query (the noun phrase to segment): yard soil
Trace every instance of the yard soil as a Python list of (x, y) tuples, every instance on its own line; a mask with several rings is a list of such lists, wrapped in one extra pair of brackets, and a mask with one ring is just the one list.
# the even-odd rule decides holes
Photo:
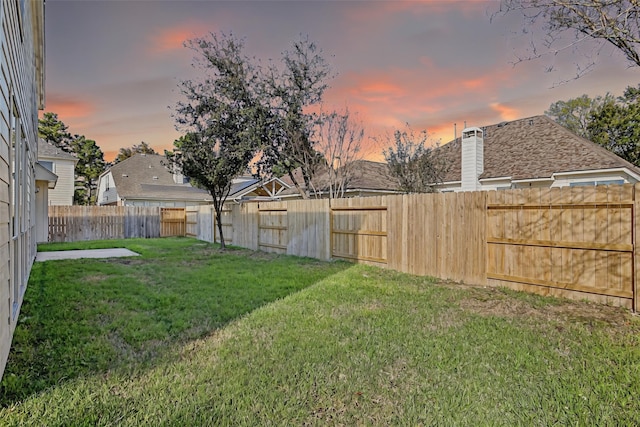
[[(496, 288), (463, 285), (471, 292), (468, 297), (460, 301), (460, 307), (470, 312), (481, 315), (517, 318), (530, 318), (550, 322), (565, 322), (580, 323), (592, 326), (605, 326), (613, 330), (628, 326), (631, 322), (632, 318), (637, 315), (624, 308), (582, 301), (554, 299), (547, 304), (532, 304), (528, 298), (518, 299), (505, 294), (503, 290)], [(445, 282), (444, 286), (455, 286), (459, 287), (462, 285)]]

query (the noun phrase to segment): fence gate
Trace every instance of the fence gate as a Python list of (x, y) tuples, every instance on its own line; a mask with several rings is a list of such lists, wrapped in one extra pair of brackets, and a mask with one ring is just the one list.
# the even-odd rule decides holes
[(288, 242), (288, 216), (286, 207), (279, 207), (280, 203), (271, 203), (264, 207), (259, 206), (258, 213), (258, 249), (268, 252), (286, 253)]
[(634, 215), (633, 186), (598, 186), (592, 187), (561, 189), (543, 189), (489, 192), (487, 204), (487, 278), (497, 284), (508, 281), (511, 286), (520, 284), (523, 290), (562, 296), (564, 291), (569, 290), (599, 295), (603, 302), (624, 301), (630, 306), (633, 295), (634, 269), (633, 265), (634, 245), (633, 219)]
[(199, 209), (196, 205), (196, 207), (187, 207), (185, 210), (185, 221), (186, 227), (185, 232), (186, 236), (191, 237), (198, 237), (198, 221)]
[(387, 206), (333, 206), (330, 210), (330, 229), (331, 257), (357, 261), (363, 261), (381, 264), (387, 264)]
[(161, 230), (160, 235), (161, 237), (180, 236), (186, 236), (186, 208), (161, 208), (160, 214), (161, 218)]

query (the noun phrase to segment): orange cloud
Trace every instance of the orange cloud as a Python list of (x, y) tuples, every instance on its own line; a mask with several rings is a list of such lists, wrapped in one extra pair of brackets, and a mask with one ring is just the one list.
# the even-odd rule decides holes
[(207, 32), (207, 30), (205, 26), (199, 23), (192, 23), (183, 23), (173, 27), (166, 28), (159, 32), (151, 36), (151, 51), (154, 53), (165, 53), (181, 49), (185, 41), (199, 36)]
[(70, 119), (75, 119), (87, 117), (91, 115), (95, 112), (96, 106), (85, 100), (77, 99), (69, 96), (52, 93), (47, 95), (46, 104), (46, 111), (57, 113), (61, 120)]
[(489, 105), (495, 112), (499, 113), (501, 118), (506, 121), (509, 121), (517, 119), (521, 117), (520, 111), (514, 108), (510, 107), (497, 103), (493, 103)]
[[(346, 10), (346, 17), (353, 21), (366, 22), (370, 25), (372, 21), (381, 20), (388, 20), (391, 15), (404, 13), (419, 14), (432, 14), (449, 12), (452, 8), (450, 2), (441, 0), (412, 0), (408, 1), (400, 0), (395, 0), (391, 1), (363, 2), (355, 2), (351, 3), (352, 7)], [(492, 2), (480, 1), (459, 1), (455, 3), (455, 10), (470, 16), (474, 16), (480, 13), (485, 13), (488, 6)]]

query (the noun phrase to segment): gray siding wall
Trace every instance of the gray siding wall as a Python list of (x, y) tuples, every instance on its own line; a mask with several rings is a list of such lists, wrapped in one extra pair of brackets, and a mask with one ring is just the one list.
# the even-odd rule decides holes
[(19, 0), (15, 1), (2, 0), (0, 4), (0, 378), (4, 371), (21, 304), (36, 251), (35, 238), (35, 164), (37, 157), (37, 127), (38, 109), (43, 100), (43, 77), (42, 73), (43, 62), (44, 4), (40, 1)]

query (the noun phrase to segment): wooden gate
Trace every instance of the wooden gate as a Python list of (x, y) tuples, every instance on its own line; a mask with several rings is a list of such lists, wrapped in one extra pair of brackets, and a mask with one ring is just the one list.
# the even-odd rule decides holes
[(160, 235), (161, 237), (180, 236), (186, 236), (186, 208), (161, 208), (160, 214), (161, 224), (161, 230)]
[(270, 203), (264, 205), (265, 207), (259, 206), (258, 213), (258, 249), (268, 252), (286, 253), (288, 241), (288, 218), (286, 205), (282, 203)]
[(346, 199), (346, 201), (335, 200), (333, 204), (340, 204), (330, 208), (330, 231), (331, 257), (357, 261), (361, 261), (387, 265), (387, 206), (368, 204), (372, 200), (352, 199)]
[(537, 189), (529, 190), (489, 192), (487, 207), (487, 278), (495, 284), (509, 281), (509, 288), (519, 284), (521, 289), (538, 293), (565, 296), (567, 290), (582, 292), (601, 297), (602, 302), (617, 302), (629, 306), (633, 297), (633, 257), (634, 243), (633, 220), (634, 214), (633, 185), (554, 189)]
[(186, 226), (185, 231), (185, 235), (189, 237), (197, 237), (199, 233), (198, 227), (198, 223), (199, 207), (187, 207), (185, 210), (185, 222)]

